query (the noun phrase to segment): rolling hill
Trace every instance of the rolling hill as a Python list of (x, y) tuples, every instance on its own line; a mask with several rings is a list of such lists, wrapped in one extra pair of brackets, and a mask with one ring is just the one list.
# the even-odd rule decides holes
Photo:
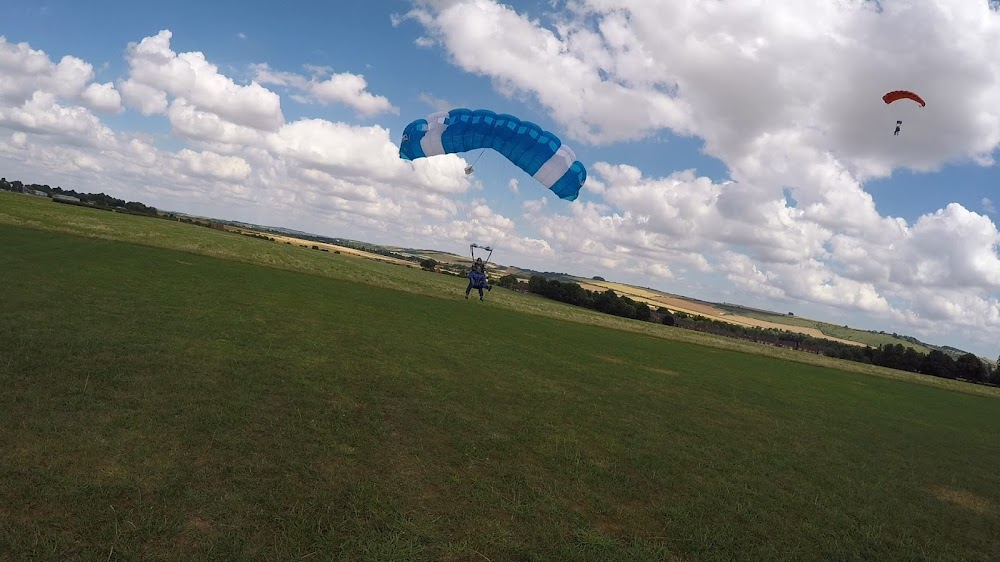
[[(584, 289), (601, 292), (610, 289), (620, 296), (625, 296), (656, 309), (662, 307), (673, 312), (678, 311), (743, 326), (778, 329), (859, 346), (902, 345), (923, 353), (936, 349), (956, 359), (969, 352), (954, 347), (931, 344), (907, 335), (868, 330), (731, 303), (715, 303), (659, 290), (596, 278), (589, 278), (564, 272), (541, 271), (493, 262), (487, 268), (493, 277), (512, 275), (526, 282), (533, 274), (565, 283), (577, 283)], [(440, 270), (462, 276), (471, 262), (470, 257), (432, 249), (382, 245), (346, 238), (323, 236), (281, 227), (259, 225), (237, 221), (185, 215), (223, 224), (239, 231), (277, 235), (290, 243), (309, 246), (313, 243), (324, 245), (328, 250), (341, 251), (399, 265), (415, 265), (426, 259), (434, 259)], [(979, 358), (994, 366), (997, 360), (987, 357)]]

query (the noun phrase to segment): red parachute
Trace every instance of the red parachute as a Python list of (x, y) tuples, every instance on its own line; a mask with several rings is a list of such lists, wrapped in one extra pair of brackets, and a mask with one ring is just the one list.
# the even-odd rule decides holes
[[(883, 100), (887, 105), (901, 99), (909, 99), (914, 101), (920, 105), (920, 107), (925, 107), (926, 105), (925, 101), (917, 94), (913, 92), (904, 90), (895, 90), (887, 93), (882, 97)], [(902, 120), (897, 120), (895, 129), (893, 134), (898, 137), (902, 124)]]
[(885, 94), (882, 99), (886, 104), (890, 104), (895, 101), (902, 99), (909, 99), (915, 101), (922, 107), (926, 106), (925, 101), (920, 96), (913, 92), (902, 90), (898, 90), (894, 91), (891, 91)]

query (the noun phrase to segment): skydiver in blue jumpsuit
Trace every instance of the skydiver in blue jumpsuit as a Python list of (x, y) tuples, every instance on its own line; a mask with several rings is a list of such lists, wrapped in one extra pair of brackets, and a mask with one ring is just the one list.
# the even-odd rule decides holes
[(470, 281), (465, 293), (465, 298), (468, 299), (470, 293), (473, 288), (478, 289), (480, 300), (484, 300), (483, 289), (485, 288), (490, 292), (492, 287), (489, 284), (485, 272), (485, 266), (482, 261), (482, 258), (477, 258), (468, 275)]

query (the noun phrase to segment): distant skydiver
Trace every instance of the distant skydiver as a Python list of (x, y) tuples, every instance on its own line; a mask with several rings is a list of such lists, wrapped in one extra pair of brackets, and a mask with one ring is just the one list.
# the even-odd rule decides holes
[[(882, 98), (884, 103), (888, 105), (902, 99), (908, 99), (914, 101), (921, 107), (925, 107), (926, 103), (921, 96), (911, 91), (899, 90), (887, 92)], [(902, 122), (901, 120), (897, 120), (894, 132), (894, 136), (898, 136), (899, 134)]]

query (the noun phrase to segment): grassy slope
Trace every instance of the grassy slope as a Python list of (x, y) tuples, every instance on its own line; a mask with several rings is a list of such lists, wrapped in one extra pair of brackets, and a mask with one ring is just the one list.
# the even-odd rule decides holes
[[(890, 334), (852, 328), (821, 321), (758, 310), (737, 305), (707, 302), (648, 288), (613, 282), (598, 282), (597, 285), (611, 286), (621, 295), (641, 298), (655, 296), (663, 296), (679, 299), (692, 304), (708, 306), (746, 317), (789, 326), (813, 328), (828, 336), (876, 347), (880, 345), (897, 344), (913, 348), (921, 353), (927, 353), (933, 348)], [(425, 258), (431, 258), (443, 264), (456, 265), (466, 265), (471, 261), (468, 257), (432, 250), (414, 249), (389, 246), (388, 249)], [(525, 280), (535, 272), (512, 266), (497, 266), (495, 274), (513, 274)], [(566, 275), (550, 277), (565, 282), (575, 282), (582, 285), (593, 284), (593, 279)], [(955, 357), (965, 352), (953, 348), (941, 347), (940, 349)], [(994, 365), (993, 358), (980, 358)], [(724, 316), (719, 317), (711, 316), (717, 320), (728, 321)], [(601, 290), (594, 287), (584, 287), (590, 290)]]
[[(417, 267), (407, 268), (330, 252), (326, 253), (181, 223), (52, 203), (47, 199), (0, 192), (0, 223), (109, 240), (122, 240), (247, 263), (306, 273), (443, 298), (461, 298), (467, 280), (423, 271)], [(922, 384), (973, 393), (1000, 396), (1000, 390), (868, 365), (650, 323), (624, 319), (526, 294), (497, 289), (489, 296), (491, 306), (573, 322), (609, 327), (671, 340), (786, 359), (807, 364), (832, 367), (854, 372), (913, 381)]]
[[(61, 559), (152, 558), (454, 560), (830, 559), (834, 558), (988, 560), (999, 551), (998, 400), (894, 381), (520, 313), (496, 304), (433, 297), (179, 252), (0, 226), (0, 341), (5, 342), (0, 367), (0, 557)], [(343, 258), (330, 263), (362, 278), (360, 261)]]
[(778, 323), (782, 323), (797, 326), (815, 328), (828, 335), (839, 338), (848, 339), (876, 347), (880, 345), (901, 344), (906, 347), (911, 347), (921, 353), (928, 353), (930, 348), (896, 337), (891, 334), (885, 334), (835, 325), (830, 323), (803, 318), (777, 314), (771, 314), (764, 312), (752, 310), (737, 306), (731, 306), (719, 305), (725, 310), (753, 318)]

